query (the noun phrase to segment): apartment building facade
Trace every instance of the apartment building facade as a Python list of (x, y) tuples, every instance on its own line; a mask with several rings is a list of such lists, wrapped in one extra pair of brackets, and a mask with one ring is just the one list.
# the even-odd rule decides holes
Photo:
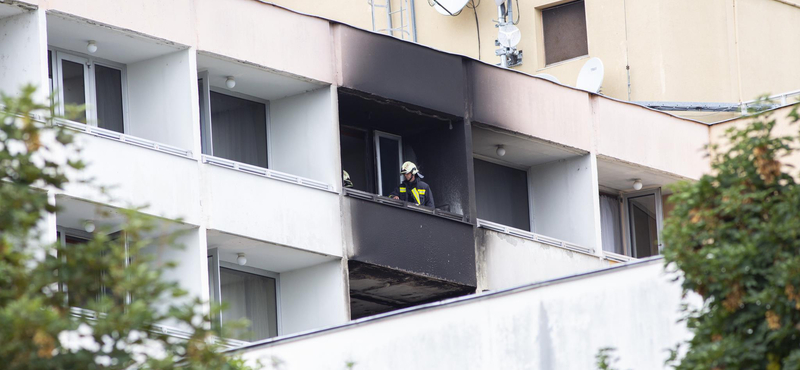
[[(707, 125), (402, 40), (252, 0), (124, 1), (13, 1), (0, 4), (0, 90), (13, 94), (24, 82), (38, 85), (41, 100), (53, 92), (58, 113), (68, 104), (86, 104), (85, 114), (59, 123), (75, 129), (89, 168), (80, 175), (112, 188), (113, 200), (78, 182), (48, 195), (62, 209), (44, 225), (52, 241), (77, 242), (88, 237), (86, 223), (110, 225), (121, 222), (115, 210), (130, 205), (149, 205), (143, 212), (160, 217), (164, 232), (183, 230), (183, 251), (149, 250), (159, 259), (181, 262), (166, 278), (176, 281), (193, 296), (232, 304), (220, 321), (248, 317), (252, 334), (236, 339), (256, 341), (344, 324), (351, 320), (484, 291), (492, 291), (597, 269), (658, 254), (661, 223), (668, 210), (669, 183), (697, 178), (710, 167), (700, 151), (713, 137)], [(413, 160), (431, 186), (436, 209), (390, 199), (387, 195), (400, 181), (400, 163)], [(342, 171), (350, 173), (354, 187), (343, 188)], [(112, 216), (99, 217), (98, 207)]]
[[(511, 0), (511, 17), (522, 36), (517, 48), (525, 53), (521, 64), (512, 68), (531, 74), (552, 75), (565, 85), (576, 86), (579, 71), (590, 57), (599, 57), (606, 71), (601, 93), (617, 99), (646, 103), (661, 103), (662, 109), (675, 109), (680, 115), (709, 122), (716, 122), (739, 116), (735, 105), (765, 94), (781, 94), (800, 90), (800, 73), (791, 65), (800, 55), (800, 49), (792, 38), (800, 32), (800, 3), (794, 0), (725, 0), (703, 1), (582, 0), (578, 1), (552, 0), (519, 1)], [(496, 51), (498, 10), (495, 1), (441, 1), (458, 7), (453, 16), (437, 11), (435, 1), (391, 0), (328, 2), (322, 4), (300, 0), (277, 0), (271, 2), (295, 10), (336, 20), (360, 28), (389, 34), (441, 50), (471, 57), (492, 64), (501, 63)], [(686, 111), (667, 107), (671, 103), (685, 103)], [(719, 110), (720, 106), (702, 103), (725, 103), (729, 111)]]

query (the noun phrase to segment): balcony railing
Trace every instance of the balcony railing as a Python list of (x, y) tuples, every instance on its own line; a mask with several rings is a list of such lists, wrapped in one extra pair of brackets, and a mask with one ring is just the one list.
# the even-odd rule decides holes
[(396, 207), (429, 214), (456, 221), (467, 223), (470, 221), (465, 216), (458, 214), (438, 209), (416, 205), (416, 204), (362, 191), (345, 187), (344, 191), (345, 195), (360, 199), (388, 205)]
[(56, 123), (68, 128), (95, 136), (145, 148), (158, 151), (169, 154), (187, 158), (194, 159), (191, 151), (136, 137), (101, 128), (79, 123), (58, 119)]
[(478, 219), (478, 227), (484, 228), (525, 239), (556, 247), (562, 248), (576, 252), (587, 254), (595, 256), (595, 249), (581, 246), (561, 240), (530, 232), (500, 224), (484, 220)]
[(202, 162), (208, 164), (226, 168), (242, 172), (303, 186), (336, 193), (331, 185), (318, 181), (276, 171), (235, 161), (207, 155), (202, 155)]

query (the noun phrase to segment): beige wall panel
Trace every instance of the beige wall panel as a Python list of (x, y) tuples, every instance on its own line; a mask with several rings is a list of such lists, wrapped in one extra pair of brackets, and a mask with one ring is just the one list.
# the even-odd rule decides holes
[[(204, 25), (198, 29), (198, 49), (253, 63), (270, 68), (329, 83), (333, 82), (333, 50), (329, 22), (324, 20), (304, 16), (252, 0), (196, 0), (198, 24)], [(226, 22), (218, 22), (220, 15), (225, 15)]]
[(693, 0), (661, 0), (657, 1), (627, 1), (627, 19), (632, 90), (632, 100), (679, 101), (737, 101), (736, 86), (730, 70), (736, 67), (735, 51), (731, 49), (729, 38), (733, 37), (728, 30), (729, 15), (726, 11), (726, 0), (697, 1)]
[[(268, 0), (272, 3), (301, 13), (319, 16), (324, 18), (331, 19), (361, 28), (371, 30), (371, 11), (368, 1), (364, 0), (323, 0), (319, 1), (301, 0)], [(376, 0), (376, 3), (383, 3), (384, 0)], [(383, 21), (381, 26), (387, 22)], [(385, 12), (383, 18), (385, 20)]]
[(505, 128), (514, 131), (588, 151), (591, 146), (591, 115), (588, 93), (562, 87), (548, 81), (535, 78), (527, 78), (521, 75), (476, 62), (470, 64), (473, 101), (473, 119), (479, 122)]
[(737, 0), (740, 46), (742, 70), (742, 94), (745, 101), (763, 94), (777, 94), (800, 89), (800, 68), (797, 68), (800, 60), (800, 44), (797, 39), (800, 34), (800, 9), (772, 0)]
[[(732, 127), (743, 128), (752, 123), (754, 118), (741, 118), (739, 119), (715, 125), (710, 127), (710, 137), (711, 143), (719, 145), (719, 150), (722, 151), (729, 149), (729, 142), (725, 135), (725, 131)], [(792, 136), (797, 137), (800, 123), (791, 124), (791, 119), (787, 116), (794, 107), (785, 107), (771, 112), (768, 120), (775, 119), (777, 124), (773, 130), (773, 136)], [(795, 151), (792, 155), (778, 159), (784, 164), (782, 170), (791, 173), (796, 179), (800, 179), (800, 151)], [(795, 166), (793, 167), (787, 167), (786, 165)], [(794, 146), (797, 147), (797, 141)]]
[(593, 96), (593, 104), (596, 123), (597, 147), (598, 154), (607, 156), (686, 177), (696, 179), (708, 171), (708, 160), (704, 158), (701, 150), (708, 141), (708, 126), (659, 113), (637, 106)]
[(186, 45), (195, 45), (195, 29), (193, 9), (194, 0), (173, 0), (167, 1), (159, 0), (115, 1), (105, 0), (42, 0), (40, 5), (49, 10), (55, 10), (115, 26)]

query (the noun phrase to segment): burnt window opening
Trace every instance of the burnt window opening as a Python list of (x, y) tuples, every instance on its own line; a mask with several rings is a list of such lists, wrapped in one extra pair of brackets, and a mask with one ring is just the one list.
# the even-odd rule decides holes
[(587, 27), (586, 24), (585, 3), (581, 0), (551, 7), (542, 10), (542, 22), (546, 65), (549, 65), (588, 54)]
[(342, 170), (348, 172), (354, 189), (380, 195), (387, 196), (402, 182), (401, 167), (406, 160), (415, 163), (429, 186), (437, 209), (463, 215), (468, 206), (468, 187), (465, 127), (461, 119), (396, 102), (391, 102), (363, 96), (359, 93), (339, 90), (340, 137)]

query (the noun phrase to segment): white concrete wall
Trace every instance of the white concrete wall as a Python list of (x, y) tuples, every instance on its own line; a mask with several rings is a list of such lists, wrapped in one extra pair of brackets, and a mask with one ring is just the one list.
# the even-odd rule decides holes
[[(70, 196), (120, 207), (149, 205), (143, 212), (172, 219), (182, 217), (187, 223), (198, 225), (201, 213), (199, 197), (201, 181), (197, 161), (90, 135), (76, 133), (76, 141), (83, 149), (81, 157), (88, 165), (86, 169), (78, 173), (72, 171), (68, 173), (71, 181), (63, 192)], [(93, 185), (110, 187), (109, 193), (115, 201), (108, 203), (108, 197), (98, 191), (97, 187), (79, 183), (78, 180), (94, 179)]]
[(207, 253), (205, 241), (205, 233), (201, 236), (200, 228), (193, 228), (183, 232), (176, 240), (177, 244), (183, 247), (182, 249), (155, 244), (147, 247), (141, 252), (153, 255), (154, 261), (157, 266), (169, 262), (174, 262), (178, 264), (175, 268), (162, 270), (162, 281), (178, 282), (180, 287), (188, 292), (187, 301), (195, 298), (199, 298), (205, 301), (209, 299), (207, 271)]
[(338, 257), (342, 256), (340, 199), (338, 194), (316, 189), (209, 165), (204, 165), (204, 175), (208, 201), (205, 205), (208, 228), (272, 243), (307, 250)]
[(342, 324), (349, 320), (349, 303), (345, 293), (345, 275), (342, 261), (337, 260), (280, 274), (280, 295), (282, 335), (286, 335), (308, 330)]
[(270, 101), (270, 135), (271, 153), (270, 165), (272, 169), (324, 182), (334, 186), (337, 190), (341, 185), (341, 179), (338, 140), (338, 117), (335, 106), (335, 88), (324, 87), (314, 91), (276, 100)]
[(494, 291), (571, 275), (604, 268), (609, 266), (609, 262), (597, 256), (580, 253), (557, 247), (551, 246), (505, 234), (483, 229), (479, 229), (476, 234), (476, 245), (478, 253), (478, 291), (488, 290)]
[(0, 91), (8, 95), (19, 96), (20, 88), (27, 84), (32, 84), (38, 87), (37, 97), (44, 103), (49, 95), (47, 71), (46, 34), (43, 30), (44, 17), (40, 11), (30, 11), (24, 13), (0, 19)]
[(647, 262), (543, 286), (476, 297), (456, 303), (415, 310), (298, 338), (255, 347), (244, 354), (248, 360), (261, 359), (267, 364), (273, 357), (283, 361), (282, 369), (343, 369), (348, 361), (355, 362), (354, 369), (538, 369), (580, 370), (595, 369), (595, 356), (601, 347), (615, 347), (621, 359), (615, 368), (626, 369), (662, 369), (668, 353), (664, 350), (691, 336), (684, 324), (678, 323), (681, 294), (680, 286), (664, 273), (662, 259)]
[(128, 114), (127, 133), (131, 135), (193, 151), (195, 138), (193, 137), (194, 119), (193, 109), (197, 109), (197, 102), (192, 100), (192, 89), (196, 89), (197, 82), (196, 71), (192, 71), (192, 61), (195, 57), (193, 50), (187, 49), (127, 65)]
[(594, 203), (590, 155), (581, 156), (531, 167), (529, 171), (529, 181), (532, 197), (532, 215), (535, 233), (559, 239), (585, 247), (596, 249)]

